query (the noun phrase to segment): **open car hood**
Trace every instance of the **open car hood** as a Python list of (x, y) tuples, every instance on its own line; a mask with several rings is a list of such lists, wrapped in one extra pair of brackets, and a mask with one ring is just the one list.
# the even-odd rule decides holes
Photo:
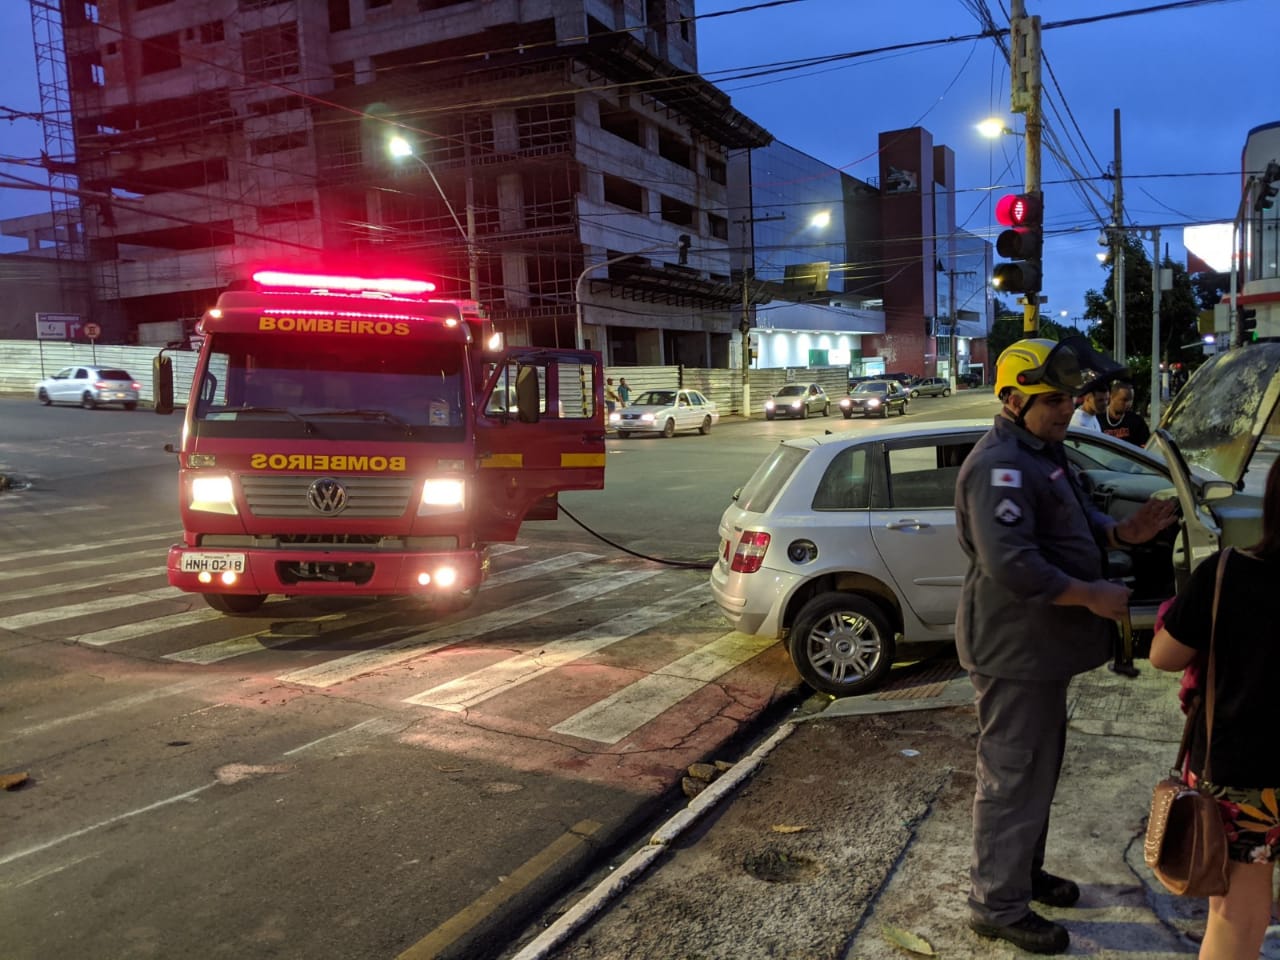
[(1183, 457), (1190, 464), (1202, 467), (1238, 486), (1246, 472), (1256, 447), (1264, 432), (1280, 437), (1280, 342), (1262, 342), (1231, 350), (1211, 357), (1197, 370), (1169, 405), (1160, 424), (1172, 437)]

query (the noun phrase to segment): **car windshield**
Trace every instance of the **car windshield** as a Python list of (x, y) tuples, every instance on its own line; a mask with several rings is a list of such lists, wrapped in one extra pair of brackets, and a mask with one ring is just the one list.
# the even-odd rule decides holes
[(675, 403), (676, 395), (675, 391), (648, 391), (640, 395), (632, 405), (649, 406), (669, 406)]
[(776, 397), (785, 397), (802, 396), (807, 392), (807, 388), (801, 385), (785, 386), (778, 391)]
[(1280, 342), (1261, 342), (1210, 357), (1173, 399), (1160, 425), (1169, 432), (1188, 464), (1204, 468), (1233, 483), (1242, 480), (1262, 433), (1280, 434), (1280, 378), (1275, 375), (1280, 366)]
[(424, 442), (461, 440), (465, 431), (465, 376), (461, 343), (442, 341), (419, 341), (397, 344), (395, 350), (356, 350), (342, 338), (315, 337), (302, 350), (294, 340), (229, 333), (214, 335), (203, 367), (197, 371), (200, 387), (192, 417), (198, 431), (221, 436), (282, 436), (282, 423), (289, 422), (289, 435), (301, 430), (336, 440), (408, 436)]
[(869, 382), (858, 384), (853, 391), (855, 393), (885, 393), (888, 389), (888, 384), (881, 381), (879, 382)]

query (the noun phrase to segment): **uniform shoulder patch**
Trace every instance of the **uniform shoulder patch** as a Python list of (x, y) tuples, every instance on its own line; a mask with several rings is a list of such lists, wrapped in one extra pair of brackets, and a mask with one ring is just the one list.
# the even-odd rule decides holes
[(992, 468), (991, 475), (991, 486), (996, 487), (1021, 488), (1021, 471), (1017, 469), (1000, 467)]
[(1019, 523), (1023, 517), (1021, 507), (1010, 499), (1004, 498), (995, 506), (994, 517), (996, 521), (1006, 526), (1013, 526)]

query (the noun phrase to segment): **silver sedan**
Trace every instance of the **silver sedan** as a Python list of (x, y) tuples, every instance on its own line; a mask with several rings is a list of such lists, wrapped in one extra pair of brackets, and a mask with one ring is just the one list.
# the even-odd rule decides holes
[(634, 434), (646, 434), (670, 437), (679, 431), (695, 430), (705, 436), (719, 419), (718, 406), (700, 392), (692, 389), (671, 390), (650, 390), (638, 395), (630, 405), (614, 411), (609, 418), (609, 424), (623, 440)]

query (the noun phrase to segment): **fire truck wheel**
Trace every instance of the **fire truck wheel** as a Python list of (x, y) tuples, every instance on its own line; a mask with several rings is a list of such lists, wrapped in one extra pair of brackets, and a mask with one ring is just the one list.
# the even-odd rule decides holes
[(205, 593), (204, 598), (209, 606), (222, 613), (232, 615), (238, 615), (251, 613), (257, 610), (267, 599), (265, 595), (249, 595)]
[(705, 416), (699, 428), (699, 433), (703, 435), (708, 435), (711, 431), (712, 425), (711, 416)]
[(662, 433), (663, 437), (670, 438), (674, 436), (675, 432), (675, 423), (673, 419), (667, 419), (664, 425)]

